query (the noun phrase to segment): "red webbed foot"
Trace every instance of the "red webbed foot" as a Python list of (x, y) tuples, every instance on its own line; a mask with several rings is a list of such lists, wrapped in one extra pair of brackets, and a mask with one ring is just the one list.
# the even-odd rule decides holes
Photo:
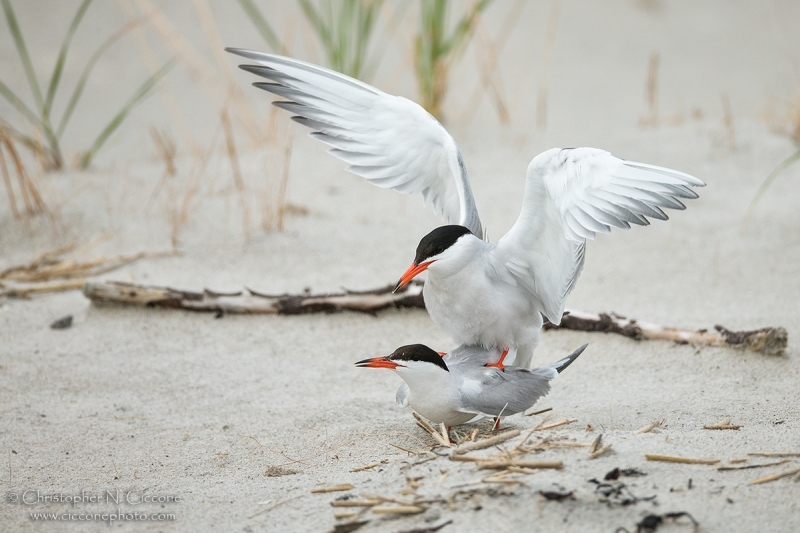
[(501, 371), (505, 371), (505, 366), (503, 362), (509, 351), (507, 347), (502, 353), (499, 359), (496, 363), (486, 363), (485, 366), (487, 367), (491, 367), (500, 369)]

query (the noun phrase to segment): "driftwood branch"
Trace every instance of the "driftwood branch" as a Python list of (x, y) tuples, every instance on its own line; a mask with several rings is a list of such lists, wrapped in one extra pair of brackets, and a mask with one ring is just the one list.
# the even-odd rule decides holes
[(378, 311), (390, 308), (424, 308), (421, 283), (413, 282), (392, 294), (393, 284), (371, 291), (345, 291), (338, 293), (313, 294), (309, 293), (271, 295), (248, 289), (232, 293), (219, 293), (206, 289), (201, 292), (187, 291), (165, 287), (149, 286), (118, 282), (88, 282), (83, 287), (83, 294), (95, 304), (119, 304), (152, 307), (159, 307), (222, 314), (268, 314), (291, 315), (315, 313), (333, 313), (347, 310), (374, 314)]
[(590, 313), (571, 310), (565, 313), (559, 326), (549, 323), (545, 324), (545, 329), (565, 329), (614, 333), (638, 340), (668, 340), (681, 344), (708, 345), (712, 346), (723, 345), (743, 347), (756, 352), (761, 352), (771, 355), (778, 355), (784, 352), (788, 344), (788, 331), (782, 327), (770, 327), (748, 331), (732, 331), (720, 325), (716, 325), (713, 332), (705, 329), (695, 330), (688, 330), (672, 328), (615, 315)]
[[(313, 294), (309, 292), (301, 294), (266, 294), (250, 289), (229, 293), (219, 293), (207, 289), (199, 292), (118, 282), (87, 282), (83, 287), (83, 294), (95, 304), (116, 304), (177, 309), (222, 314), (267, 314), (290, 315), (314, 313), (330, 313), (348, 310), (373, 314), (388, 308), (425, 308), (422, 292), (423, 283), (415, 280), (396, 293), (392, 293), (393, 285), (365, 291), (346, 290), (336, 293)], [(614, 333), (638, 340), (668, 340), (683, 344), (736, 346), (768, 354), (782, 354), (788, 343), (787, 329), (780, 327), (735, 332), (716, 325), (714, 331), (676, 329), (608, 314), (596, 314), (579, 311), (567, 311), (558, 327), (547, 322), (545, 329), (566, 329), (582, 331)]]

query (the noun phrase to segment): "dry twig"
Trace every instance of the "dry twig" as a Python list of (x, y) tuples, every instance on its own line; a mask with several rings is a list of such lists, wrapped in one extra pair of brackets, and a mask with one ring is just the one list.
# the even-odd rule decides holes
[(353, 484), (347, 483), (343, 484), (338, 484), (332, 485), (325, 487), (313, 489), (312, 488), (311, 493), (324, 493), (344, 491), (351, 490), (355, 488)]
[(646, 459), (651, 461), (679, 463), (692, 464), (699, 464), (714, 465), (721, 461), (717, 459), (711, 459), (695, 458), (676, 456), (653, 454), (645, 454)]
[(768, 463), (753, 464), (736, 466), (721, 466), (717, 468), (720, 471), (724, 471), (739, 470), (759, 468), (780, 465), (789, 462), (789, 459), (784, 459), (784, 460)]
[(728, 418), (721, 420), (712, 425), (708, 425), (704, 426), (704, 429), (709, 430), (737, 430), (742, 427), (739, 425), (735, 425), (731, 424), (731, 420)]
[(792, 470), (783, 472), (783, 473), (771, 475), (753, 480), (748, 483), (752, 485), (765, 483), (777, 480), (794, 475), (800, 473), (800, 467)]
[(717, 346), (725, 345), (730, 346), (745, 347), (753, 351), (774, 355), (783, 354), (788, 344), (788, 333), (784, 327), (770, 327), (749, 331), (731, 331), (717, 324), (714, 332), (703, 329), (695, 331), (666, 327), (655, 324), (603, 313), (598, 314), (579, 311), (567, 311), (563, 317), (560, 325), (556, 326), (551, 323), (545, 324), (545, 329), (566, 329), (584, 331), (599, 331), (618, 334), (638, 340), (668, 340), (682, 344)]
[(496, 436), (478, 441), (469, 442), (454, 449), (453, 454), (457, 455), (490, 447), (504, 442), (520, 435), (520, 430), (510, 430), (512, 431), (507, 431)]

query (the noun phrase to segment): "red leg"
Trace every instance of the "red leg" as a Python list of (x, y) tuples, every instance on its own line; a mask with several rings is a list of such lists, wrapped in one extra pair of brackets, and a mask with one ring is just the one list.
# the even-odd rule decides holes
[(438, 354), (442, 357), (446, 356), (448, 352), (437, 351)]
[(494, 363), (488, 363), (484, 365), (487, 367), (492, 367), (497, 368), (501, 370), (505, 369), (503, 362), (509, 351), (507, 347), (502, 353), (498, 362)]

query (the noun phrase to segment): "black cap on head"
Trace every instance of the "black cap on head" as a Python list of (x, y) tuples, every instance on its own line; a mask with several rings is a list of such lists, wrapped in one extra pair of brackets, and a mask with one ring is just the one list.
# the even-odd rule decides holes
[(388, 358), (393, 361), (411, 361), (430, 362), (449, 372), (449, 370), (442, 357), (437, 352), (426, 346), (421, 344), (403, 346), (394, 351)]
[(426, 260), (443, 252), (453, 245), (459, 238), (466, 234), (471, 234), (470, 230), (463, 226), (457, 225), (447, 225), (438, 227), (422, 238), (417, 248), (414, 263), (418, 265)]

